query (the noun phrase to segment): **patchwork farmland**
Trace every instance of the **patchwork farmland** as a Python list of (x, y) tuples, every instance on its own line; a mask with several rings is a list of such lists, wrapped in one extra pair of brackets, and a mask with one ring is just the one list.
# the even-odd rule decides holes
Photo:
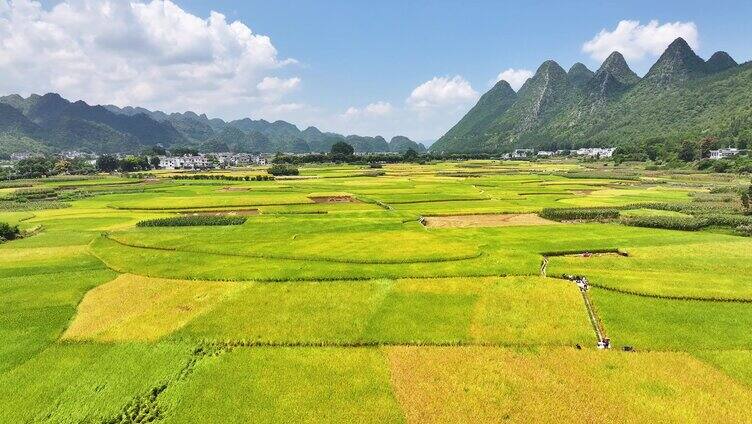
[(191, 178), (191, 173), (160, 173), (128, 177), (84, 177), (24, 181), (23, 191), (34, 188), (52, 193), (43, 201), (14, 201), (18, 187), (0, 187), (0, 221), (19, 227), (24, 237), (0, 243), (0, 422), (379, 422), (645, 422), (750, 422), (752, 418), (752, 240), (738, 231), (750, 222), (735, 194), (750, 182), (736, 177), (566, 163), (469, 161), (387, 165), (379, 172), (355, 165), (307, 166), (297, 178), (242, 182), (221, 176), (250, 175), (248, 171), (214, 173), (216, 178)]

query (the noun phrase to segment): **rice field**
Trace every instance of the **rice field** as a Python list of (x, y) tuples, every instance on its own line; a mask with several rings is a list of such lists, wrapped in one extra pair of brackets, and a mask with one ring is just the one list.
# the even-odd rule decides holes
[[(527, 422), (752, 422), (748, 406), (752, 399), (752, 239), (713, 227), (694, 232), (624, 226), (618, 222), (553, 222), (537, 216), (545, 208), (618, 208), (625, 217), (685, 217), (678, 206), (714, 204), (712, 189), (740, 183), (701, 174), (693, 176), (613, 168), (610, 174), (573, 163), (467, 161), (417, 165), (385, 165), (377, 175), (355, 164), (301, 167), (301, 178), (254, 181), (190, 179), (190, 173), (155, 172), (148, 180), (110, 176), (71, 181), (31, 180), (33, 187), (86, 192), (61, 206), (41, 202), (0, 211), (0, 221), (16, 225), (30, 235), (0, 245), (0, 422)], [(243, 216), (241, 225), (137, 227), (139, 221), (192, 216)], [(591, 316), (611, 341), (612, 349), (596, 349), (598, 339)], [(590, 289), (583, 294), (571, 276), (586, 276)], [(260, 169), (221, 172), (231, 176), (261, 175)]]

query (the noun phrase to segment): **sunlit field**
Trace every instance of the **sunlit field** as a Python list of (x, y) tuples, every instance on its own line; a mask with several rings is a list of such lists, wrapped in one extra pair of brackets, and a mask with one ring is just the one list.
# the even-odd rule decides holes
[[(378, 173), (363, 165), (303, 166), (299, 177), (260, 181), (184, 178), (192, 174), (160, 171), (137, 178), (104, 176), (62, 181), (36, 179), (29, 184), (75, 195), (59, 201), (20, 203), (0, 210), (0, 220), (25, 230), (25, 237), (0, 244), (0, 422), (502, 422), (638, 422), (649, 416), (651, 422), (752, 422), (752, 335), (752, 240), (715, 221), (691, 232), (651, 227), (653, 220), (703, 220), (710, 212), (745, 220), (729, 193), (750, 181), (626, 168), (585, 167), (576, 163), (471, 161), (386, 165)], [(244, 217), (233, 225), (137, 226), (140, 221), (181, 216)], [(537, 214), (548, 208), (615, 210), (619, 218), (552, 221)], [(266, 175), (262, 168), (213, 172), (217, 177)], [(597, 327), (610, 339), (611, 349), (597, 349)], [(571, 276), (587, 277), (589, 290), (582, 293)], [(12, 195), (14, 189), (2, 189), (0, 197)]]

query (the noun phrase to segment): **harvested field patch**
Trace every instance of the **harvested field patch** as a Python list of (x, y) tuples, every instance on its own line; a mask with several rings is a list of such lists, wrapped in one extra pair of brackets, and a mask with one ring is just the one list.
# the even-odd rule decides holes
[(180, 212), (184, 215), (197, 216), (251, 216), (260, 214), (259, 209), (239, 209), (237, 210), (220, 210), (198, 211), (194, 211)]
[(248, 187), (239, 187), (227, 186), (222, 188), (221, 187), (220, 191), (227, 192), (237, 192), (248, 191), (251, 189)]
[(211, 308), (225, 295), (237, 287), (234, 283), (186, 281), (159, 279), (130, 275), (122, 275), (116, 279), (97, 287), (86, 294), (71, 325), (63, 335), (63, 339), (111, 341), (153, 341), (183, 326), (193, 318)]
[(747, 406), (752, 399), (752, 392), (720, 371), (684, 353), (630, 353), (562, 348), (538, 351), (522, 352), (490, 347), (385, 347), (391, 371), (390, 375), (395, 394), (405, 413), (408, 423), (545, 422), (730, 422), (749, 422), (752, 418), (752, 411)]
[(455, 227), (490, 227), (513, 226), (538, 225), (555, 225), (560, 223), (545, 219), (535, 214), (477, 214), (475, 215), (437, 216), (433, 217), (424, 217), (423, 222), (425, 226), (430, 227), (448, 228)]
[(351, 196), (338, 195), (336, 196), (310, 196), (309, 199), (316, 203), (359, 203), (362, 201)]

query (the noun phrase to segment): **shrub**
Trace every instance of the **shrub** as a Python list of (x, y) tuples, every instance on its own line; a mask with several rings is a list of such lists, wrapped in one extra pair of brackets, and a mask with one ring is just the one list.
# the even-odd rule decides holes
[(752, 216), (739, 215), (723, 214), (714, 214), (710, 215), (701, 215), (697, 216), (708, 220), (710, 225), (726, 227), (737, 227), (747, 225), (752, 225)]
[(752, 236), (752, 225), (739, 225), (735, 230), (736, 234), (743, 236), (749, 237)]
[(645, 216), (641, 217), (626, 217), (622, 218), (621, 223), (625, 225), (639, 227), (655, 228), (688, 231), (696, 231), (711, 225), (710, 219), (701, 217), (683, 217), (661, 216)]
[(246, 221), (246, 217), (240, 216), (224, 216), (202, 215), (191, 215), (189, 216), (179, 216), (139, 221), (136, 225), (138, 227), (164, 227), (197, 226), (213, 226), (236, 225), (241, 225)]
[(558, 221), (591, 221), (615, 219), (619, 217), (619, 210), (611, 208), (545, 208), (538, 214), (543, 218)]
[(20, 231), (18, 226), (12, 226), (9, 224), (4, 222), (0, 222), (0, 242), (7, 240), (14, 240), (20, 236)]
[(288, 176), (299, 175), (299, 171), (297, 167), (291, 165), (281, 164), (274, 164), (266, 171), (270, 174), (276, 176)]

